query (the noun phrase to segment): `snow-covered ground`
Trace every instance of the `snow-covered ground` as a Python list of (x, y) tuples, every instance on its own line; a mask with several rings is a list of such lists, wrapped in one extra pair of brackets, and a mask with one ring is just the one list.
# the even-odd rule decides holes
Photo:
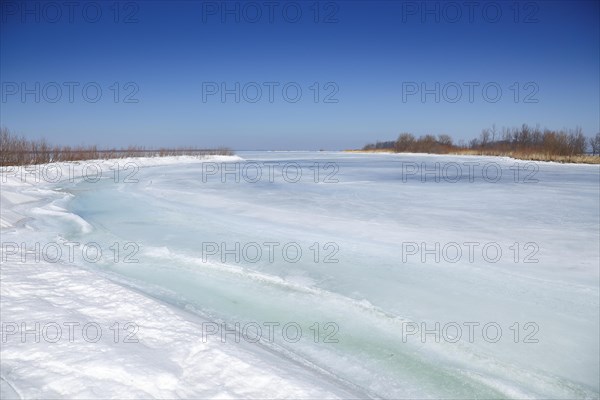
[(508, 158), (381, 154), (248, 152), (239, 157), (134, 159), (3, 169), (1, 176), (1, 314), (2, 330), (0, 379), (1, 398), (44, 398), (330, 398), (598, 398), (599, 361), (600, 173), (598, 166), (518, 162)]

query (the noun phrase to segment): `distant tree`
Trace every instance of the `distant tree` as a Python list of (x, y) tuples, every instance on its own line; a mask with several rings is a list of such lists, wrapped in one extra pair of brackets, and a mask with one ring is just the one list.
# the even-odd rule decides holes
[(377, 141), (375, 145), (375, 148), (378, 149), (393, 149), (395, 146), (395, 141), (386, 141), (380, 142), (382, 141)]
[(413, 134), (407, 133), (404, 133), (400, 134), (395, 144), (395, 151), (398, 152), (407, 152), (414, 151), (415, 138)]
[(512, 136), (510, 128), (504, 127), (502, 129), (502, 140), (507, 143), (510, 143), (512, 139)]
[(434, 153), (438, 152), (438, 143), (434, 135), (428, 134), (423, 136), (422, 136), (417, 140), (416, 147), (418, 152)]
[(531, 141), (532, 134), (532, 130), (527, 124), (523, 124), (520, 130), (515, 131), (516, 135), (515, 139), (516, 145), (520, 148), (527, 148), (529, 145)]
[(373, 144), (368, 144), (363, 147), (363, 150), (373, 150), (375, 147), (375, 145)]
[(396, 141), (377, 142), (373, 144), (368, 144), (365, 149), (393, 149), (398, 152), (450, 153), (462, 149), (470, 148), (482, 154), (495, 155), (513, 155), (535, 159), (541, 156), (550, 159), (583, 155), (590, 146), (593, 155), (600, 154), (600, 132), (590, 138), (585, 137), (581, 128), (557, 130), (541, 129), (539, 123), (534, 127), (523, 124), (519, 127), (508, 128), (504, 127), (498, 129), (494, 123), (491, 128), (484, 129), (478, 137), (466, 142), (463, 138), (455, 144), (450, 135), (440, 134), (436, 136), (429, 134), (417, 138), (409, 133), (401, 133)]
[(541, 145), (543, 140), (543, 134), (538, 124), (535, 129), (533, 131), (531, 135), (531, 144), (534, 148), (538, 149)]
[(597, 152), (600, 157), (600, 132), (599, 132), (593, 137), (589, 138), (589, 143), (592, 150), (592, 155), (596, 155)]
[(437, 141), (434, 135), (430, 134), (426, 134), (426, 135), (419, 138), (419, 140), (425, 143), (432, 143), (430, 144), (437, 142)]
[(446, 134), (442, 134), (438, 136), (438, 142), (442, 145), (451, 147), (452, 145), (453, 147), (453, 139), (448, 135)]
[(587, 142), (583, 133), (581, 127), (576, 127), (574, 131), (569, 134), (569, 140), (568, 138), (570, 154), (573, 155), (584, 154), (586, 150), (587, 146)]
[(487, 129), (483, 129), (480, 135), (480, 143), (481, 147), (485, 147), (489, 144), (491, 135), (490, 131)]

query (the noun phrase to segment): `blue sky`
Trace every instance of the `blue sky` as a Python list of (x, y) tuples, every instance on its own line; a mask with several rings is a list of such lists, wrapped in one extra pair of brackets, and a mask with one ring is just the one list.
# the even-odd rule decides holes
[[(457, 140), (475, 137), (486, 126), (518, 126), (523, 123), (558, 129), (581, 126), (588, 137), (600, 131), (600, 55), (599, 6), (597, 1), (486, 2), (386, 1), (209, 2), (193, 1), (82, 2), (71, 9), (62, 2), (2, 2), (0, 59), (2, 90), (0, 118), (3, 126), (30, 138), (44, 137), (54, 143), (111, 146), (144, 145), (150, 147), (187, 145), (201, 147), (227, 146), (234, 149), (340, 149), (361, 147), (365, 142), (394, 139), (401, 132), (449, 134)], [(230, 91), (222, 98), (222, 87)]]

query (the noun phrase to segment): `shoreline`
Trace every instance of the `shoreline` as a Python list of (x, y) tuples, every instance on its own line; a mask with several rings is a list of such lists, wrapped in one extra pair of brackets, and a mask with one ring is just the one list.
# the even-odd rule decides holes
[(140, 167), (144, 168), (177, 164), (188, 164), (212, 162), (235, 162), (244, 160), (236, 155), (213, 155), (200, 157), (184, 155), (180, 156), (136, 157), (53, 162), (53, 163), (10, 166), (0, 166), (0, 184), (2, 188), (0, 192), (0, 199), (2, 203), (0, 210), (0, 227), (4, 229), (13, 227), (26, 217), (13, 210), (13, 208), (22, 204), (39, 200), (23, 192), (39, 189), (43, 186), (78, 180), (96, 181), (102, 179), (112, 179), (116, 182), (136, 179), (135, 174)]
[(539, 154), (524, 155), (520, 155), (512, 153), (485, 154), (472, 150), (466, 150), (462, 152), (434, 153), (394, 152), (396, 151), (385, 149), (362, 150), (356, 149), (348, 149), (341, 152), (358, 154), (362, 153), (367, 154), (397, 154), (418, 155), (457, 156), (497, 157), (508, 158), (521, 161), (544, 162), (558, 164), (598, 165), (600, 165), (600, 156), (585, 155), (573, 156), (547, 156)]

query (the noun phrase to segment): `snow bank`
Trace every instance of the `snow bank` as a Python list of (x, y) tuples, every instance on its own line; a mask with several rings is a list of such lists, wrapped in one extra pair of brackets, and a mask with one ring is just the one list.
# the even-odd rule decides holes
[[(115, 283), (96, 273), (60, 263), (37, 262), (31, 257), (24, 262), (3, 247), (1, 253), (0, 280), (2, 341), (0, 379), (0, 397), (4, 399), (19, 398), (321, 398), (348, 397), (347, 393), (326, 383), (313, 373), (294, 365), (278, 368), (282, 361), (266, 350), (261, 351), (233, 341), (223, 342), (218, 335), (207, 335), (199, 318)], [(210, 156), (201, 159), (189, 156), (103, 160), (18, 167), (4, 167), (0, 169), (0, 222), (4, 238), (9, 233), (26, 238), (32, 228), (25, 224), (26, 218), (19, 210), (35, 208), (38, 218), (55, 218), (59, 214), (69, 216), (67, 211), (49, 203), (48, 198), (55, 194), (50, 187), (66, 180), (88, 178), (99, 171), (110, 174), (118, 164), (120, 168), (129, 165), (144, 168), (164, 165), (209, 162), (229, 162), (243, 160), (236, 156)]]
[[(24, 166), (10, 166), (0, 167), (0, 184), (2, 188), (0, 192), (0, 227), (7, 228), (17, 225), (24, 217), (14, 210), (15, 206), (36, 201), (43, 197), (38, 189), (49, 184), (85, 179), (89, 181), (106, 178), (124, 180), (131, 176), (137, 169), (178, 164), (191, 164), (207, 162), (234, 162), (243, 160), (240, 156), (213, 155), (200, 157), (194, 156), (139, 157), (116, 159), (89, 160), (74, 162), (64, 162)], [(36, 193), (33, 196), (27, 193)]]
[[(336, 398), (335, 391), (316, 386), (312, 377), (299, 367), (279, 369), (277, 357), (248, 350), (235, 343), (222, 343), (220, 337), (203, 332), (201, 321), (157, 301), (125, 288), (91, 272), (59, 264), (23, 263), (9, 260), (2, 264), (2, 380), (23, 398)], [(1, 396), (5, 399), (12, 397), (7, 393)]]

